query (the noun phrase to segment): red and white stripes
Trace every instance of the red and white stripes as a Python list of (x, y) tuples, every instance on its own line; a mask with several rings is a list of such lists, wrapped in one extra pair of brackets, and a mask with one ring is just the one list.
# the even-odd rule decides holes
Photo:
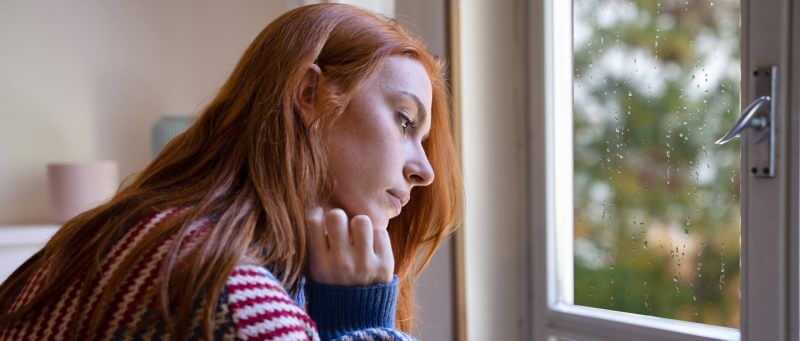
[(226, 284), (229, 306), (237, 331), (237, 337), (244, 339), (281, 340), (319, 340), (314, 323), (302, 309), (296, 305), (278, 281), (264, 268), (252, 265), (240, 265), (234, 269)]
[[(181, 213), (184, 209), (171, 208), (152, 215), (128, 231), (112, 248), (101, 264), (99, 273), (90, 281), (86, 277), (65, 286), (64, 294), (58, 299), (52, 302), (35, 318), (18, 322), (0, 332), (0, 339), (64, 339), (67, 335), (67, 327), (75, 318), (81, 327), (80, 333), (87, 333), (91, 317), (97, 308), (96, 302), (106, 289), (109, 280), (114, 272), (124, 271), (128, 273), (115, 298), (117, 303), (107, 309), (99, 328), (103, 338), (113, 338), (112, 332), (121, 325), (129, 325), (140, 322), (142, 311), (147, 308), (142, 299), (145, 293), (155, 282), (167, 249), (175, 241), (175, 236), (168, 237), (152, 248), (144, 258), (139, 260), (129, 269), (120, 269), (121, 264), (130, 256), (130, 251), (161, 223)], [(35, 271), (33, 276), (25, 285), (13, 303), (11, 312), (28, 302), (41, 285), (48, 262)], [(191, 225), (178, 256), (184, 256), (198, 241), (212, 223), (210, 219), (200, 219)], [(79, 293), (85, 285), (89, 285), (91, 289), (84, 304), (80, 303)], [(78, 311), (79, 307), (83, 307), (83, 311)]]
[[(97, 289), (92, 291), (86, 302), (85, 307), (92, 307), (103, 291), (112, 274), (116, 271), (120, 264), (126, 257), (133, 247), (139, 243), (145, 236), (161, 222), (173, 216), (178, 211), (175, 207), (159, 212), (149, 217), (125, 234), (121, 240), (114, 246), (109, 254), (103, 261), (98, 281), (88, 284), (92, 287)], [(92, 312), (91, 308), (81, 312), (80, 318), (83, 320), (82, 331), (87, 331), (89, 327), (90, 317)]]
[[(181, 213), (182, 209), (173, 208), (154, 214), (128, 231), (112, 248), (100, 265), (100, 273), (83, 275), (73, 283), (65, 283), (63, 295), (49, 303), (36, 317), (15, 323), (9, 328), (0, 328), (0, 340), (87, 338), (110, 339), (136, 335), (140, 336), (149, 335), (155, 338), (170, 338), (149, 321), (144, 321), (145, 314), (154, 308), (154, 288), (158, 282), (161, 266), (165, 262), (168, 250), (176, 241), (176, 235), (167, 236), (153, 246), (140, 258), (134, 260), (131, 252), (149, 233), (157, 233), (160, 224)], [(235, 267), (225, 283), (226, 301), (220, 309), (227, 312), (232, 319), (234, 330), (223, 329), (227, 337), (235, 336), (242, 339), (275, 340), (320, 340), (314, 323), (304, 310), (293, 301), (281, 284), (266, 268), (254, 265), (240, 265)], [(180, 246), (178, 257), (183, 258), (206, 237), (214, 222), (209, 219), (201, 219), (191, 224)], [(26, 303), (41, 285), (45, 266), (37, 270), (13, 303), (14, 309)], [(106, 291), (113, 273), (125, 273), (120, 286), (113, 294)], [(112, 294), (114, 304), (103, 307), (96, 306), (100, 296)], [(81, 291), (85, 286), (90, 290), (81, 303)], [(100, 321), (90, 321), (91, 317), (96, 315), (100, 317)], [(76, 326), (78, 330), (68, 330), (70, 325)], [(122, 264), (131, 264), (123, 270)], [(97, 309), (104, 309), (99, 316)]]
[[(167, 238), (151, 249), (138, 263), (127, 276), (122, 286), (123, 290), (117, 291), (115, 298), (116, 304), (107, 311), (100, 328), (101, 339), (111, 339), (115, 330), (115, 327), (133, 321), (134, 316), (139, 316), (138, 312), (144, 312), (146, 305), (143, 301), (144, 296), (148, 291), (152, 291), (162, 265), (166, 259), (166, 254), (175, 241), (174, 235)], [(206, 228), (209, 222), (206, 218), (191, 224), (186, 239), (192, 239), (201, 228)]]

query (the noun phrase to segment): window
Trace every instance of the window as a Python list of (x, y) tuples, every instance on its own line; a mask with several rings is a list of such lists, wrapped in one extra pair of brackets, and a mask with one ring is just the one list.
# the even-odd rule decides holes
[[(616, 338), (642, 338), (724, 340), (737, 339), (784, 340), (797, 325), (797, 280), (786, 270), (796, 266), (796, 242), (786, 242), (798, 225), (789, 205), (797, 195), (797, 163), (788, 151), (797, 152), (797, 125), (791, 125), (790, 114), (798, 115), (785, 97), (796, 78), (790, 82), (790, 63), (789, 0), (748, 1), (718, 0), (711, 1), (549, 0), (542, 11), (532, 10), (529, 23), (544, 22), (543, 41), (531, 38), (531, 57), (543, 50), (547, 115), (531, 115), (531, 134), (546, 136), (544, 145), (532, 147), (533, 173), (547, 174), (545, 195), (533, 198), (534, 210), (547, 216), (532, 219), (544, 223), (545, 229), (534, 226), (533, 247), (545, 250), (533, 252), (533, 273), (546, 272), (547, 276), (534, 277), (535, 340), (550, 337), (573, 339)], [(770, 103), (755, 111), (756, 116), (774, 112), (770, 128), (742, 130), (741, 143), (714, 145), (739, 117), (739, 102), (744, 107), (759, 96), (770, 96)], [(540, 76), (532, 73), (530, 81), (534, 90)], [(769, 144), (773, 144), (774, 160), (769, 162)]]
[(573, 304), (738, 328), (739, 324), (739, 153), (737, 141), (717, 146), (712, 142), (724, 135), (739, 114), (739, 1), (658, 2), (573, 0), (573, 90), (572, 151), (561, 152), (558, 144), (556, 155), (572, 156), (573, 170), (557, 171), (556, 175), (572, 173), (573, 201)]

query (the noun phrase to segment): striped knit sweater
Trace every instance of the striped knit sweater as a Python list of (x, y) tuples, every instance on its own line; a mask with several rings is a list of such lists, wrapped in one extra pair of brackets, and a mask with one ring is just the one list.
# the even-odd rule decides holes
[[(272, 273), (262, 266), (240, 264), (232, 270), (220, 295), (214, 320), (213, 335), (216, 340), (243, 339), (274, 340), (410, 340), (410, 336), (393, 329), (394, 313), (397, 297), (397, 277), (389, 284), (360, 287), (337, 287), (307, 282), (294, 300)], [(134, 262), (123, 281), (122, 289), (115, 292), (113, 306), (101, 307), (95, 304), (104, 293), (111, 274), (119, 270), (122, 263), (127, 262), (130, 250), (161, 222), (179, 213), (179, 209), (169, 209), (154, 215), (126, 233), (103, 260), (100, 276), (81, 276), (81, 280), (66, 286), (60, 299), (52, 302), (34, 318), (14, 322), (11, 326), (0, 327), (0, 340), (126, 339), (145, 340), (171, 339), (169, 332), (157, 313), (157, 303), (152, 290), (167, 252), (175, 237), (167, 238), (148, 252), (146, 256)], [(38, 269), (16, 297), (10, 308), (13, 312), (28, 300), (38, 291), (47, 264)], [(179, 257), (188, 252), (214, 223), (209, 219), (203, 219), (191, 225), (186, 243), (181, 246)], [(203, 302), (197, 302), (192, 313), (190, 339), (202, 338), (202, 314)], [(88, 334), (90, 318), (99, 309), (103, 309), (98, 336)], [(82, 306), (78, 294), (86, 284), (93, 288)], [(68, 325), (77, 322), (77, 330), (68, 330)]]

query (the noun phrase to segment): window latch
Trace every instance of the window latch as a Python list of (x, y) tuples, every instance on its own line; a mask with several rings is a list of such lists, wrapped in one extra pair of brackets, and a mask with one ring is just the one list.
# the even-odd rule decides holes
[(721, 145), (739, 136), (745, 129), (749, 128), (761, 133), (756, 137), (751, 138), (752, 142), (746, 149), (751, 174), (756, 177), (767, 178), (774, 178), (775, 174), (774, 160), (775, 150), (775, 113), (776, 107), (775, 100), (777, 69), (776, 65), (771, 67), (759, 69), (753, 73), (756, 80), (756, 93), (758, 97), (743, 110), (740, 117), (730, 130), (721, 138), (714, 143)]

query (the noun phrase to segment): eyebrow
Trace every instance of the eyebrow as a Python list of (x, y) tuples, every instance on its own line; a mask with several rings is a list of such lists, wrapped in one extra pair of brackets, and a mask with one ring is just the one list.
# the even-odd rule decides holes
[[(417, 105), (418, 120), (423, 121), (423, 123), (428, 115), (428, 114), (420, 99), (415, 95), (412, 93), (405, 91), (400, 91), (400, 93), (408, 97), (410, 97), (414, 100), (416, 107)], [(423, 141), (427, 140), (429, 133), (424, 136), (423, 137)]]

